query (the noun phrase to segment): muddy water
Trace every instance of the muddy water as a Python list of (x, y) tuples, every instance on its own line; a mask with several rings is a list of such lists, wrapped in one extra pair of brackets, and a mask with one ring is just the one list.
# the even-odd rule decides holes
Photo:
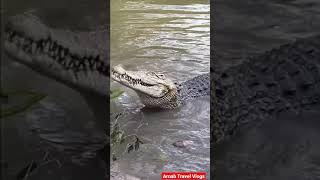
[[(210, 44), (210, 6), (208, 0), (174, 1), (160, 0), (153, 1), (143, 0), (139, 1), (113, 0), (111, 4), (111, 65), (122, 64), (129, 69), (136, 70), (150, 70), (164, 73), (174, 81), (181, 82), (201, 74), (209, 72)], [(176, 110), (166, 111), (149, 111), (141, 109), (143, 107), (134, 91), (113, 82), (111, 87), (126, 90), (123, 95), (112, 103), (111, 111), (124, 113), (119, 120), (125, 133), (138, 135), (144, 143), (137, 152), (123, 153), (113, 166), (122, 173), (146, 179), (159, 179), (161, 171), (204, 171), (209, 173), (210, 150), (209, 143), (210, 137), (209, 132), (209, 118), (210, 110), (208, 97), (198, 99)], [(188, 144), (183, 149), (172, 145), (177, 141), (184, 141)]]
[(193, 76), (209, 72), (210, 42), (210, 34), (209, 30), (210, 22), (210, 17), (209, 13), (210, 9), (208, 0), (203, 0), (187, 1), (183, 2), (179, 1), (167, 1), (163, 0), (151, 1), (112, 1), (111, 6), (111, 65), (122, 64), (134, 69), (161, 71), (167, 74), (175, 80), (180, 81), (188, 79)]
[(298, 38), (307, 37), (319, 33), (320, 23), (319, 24), (320, 14), (319, 10), (320, 4), (318, 0), (310, 0), (306, 1), (302, 0), (272, 0), (268, 1), (262, 0), (258, 1), (252, 0), (241, 0), (237, 1), (229, 0), (215, 0), (215, 5), (213, 9), (214, 13), (214, 40), (215, 44), (214, 48), (215, 54), (215, 64), (218, 64), (218, 68), (237, 64), (247, 57), (259, 54), (285, 43), (291, 42)]

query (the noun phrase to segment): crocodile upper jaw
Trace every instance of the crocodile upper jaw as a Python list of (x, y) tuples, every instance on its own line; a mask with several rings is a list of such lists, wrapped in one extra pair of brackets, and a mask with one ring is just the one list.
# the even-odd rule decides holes
[(98, 32), (75, 32), (64, 30), (49, 28), (36, 17), (31, 14), (23, 14), (9, 18), (5, 27), (4, 40), (4, 50), (7, 55), (17, 61), (28, 66), (38, 72), (65, 84), (79, 91), (86, 91), (103, 96), (108, 96), (109, 84), (108, 85), (109, 73), (109, 67), (106, 63), (108, 56), (108, 48), (107, 39), (108, 33), (104, 31)]
[(118, 65), (114, 67), (113, 66), (111, 73), (111, 78), (116, 81), (123, 85), (124, 85), (138, 92), (154, 98), (161, 98), (165, 96), (170, 92), (176, 89), (175, 85), (170, 79), (166, 77), (162, 74), (150, 71), (132, 71), (126, 70), (121, 66), (123, 65)]

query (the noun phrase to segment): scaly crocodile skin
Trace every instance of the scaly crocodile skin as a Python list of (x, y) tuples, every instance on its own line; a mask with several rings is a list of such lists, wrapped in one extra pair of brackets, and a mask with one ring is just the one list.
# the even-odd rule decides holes
[(272, 117), (278, 112), (290, 110), (297, 112), (319, 103), (320, 99), (320, 35), (317, 36), (298, 40), (291, 44), (282, 45), (280, 48), (269, 51), (259, 56), (250, 59), (236, 66), (230, 68), (222, 72), (215, 72), (211, 82), (216, 86), (213, 92), (211, 103), (213, 108), (212, 119), (216, 119), (212, 123), (213, 142), (218, 143), (224, 140), (228, 139), (243, 127), (247, 127), (268, 117)]

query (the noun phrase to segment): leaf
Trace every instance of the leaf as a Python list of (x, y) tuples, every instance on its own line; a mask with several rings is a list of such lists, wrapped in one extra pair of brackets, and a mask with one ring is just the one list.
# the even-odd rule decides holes
[(115, 117), (115, 121), (116, 120), (123, 114), (121, 113), (117, 113)]
[(113, 132), (111, 135), (111, 140), (113, 144), (119, 143), (123, 137), (124, 135), (124, 131), (120, 130), (119, 131)]
[(120, 144), (123, 144), (124, 143), (126, 138), (125, 137), (127, 136), (122, 136), (121, 135)]
[(115, 123), (112, 129), (112, 132), (116, 133), (120, 130), (120, 126), (119, 123)]
[(141, 143), (142, 145), (143, 143), (136, 135), (135, 138), (136, 136), (135, 147), (136, 152), (139, 148)]
[(127, 149), (128, 153), (129, 153), (134, 150), (133, 144), (129, 143), (127, 147)]
[(112, 160), (115, 161), (117, 160), (117, 156), (116, 158), (115, 154), (112, 154)]
[(140, 145), (139, 141), (136, 141), (135, 143), (135, 147), (134, 147), (136, 151), (139, 149), (139, 145)]
[(117, 98), (118, 97), (122, 94), (123, 94), (124, 91), (120, 90), (121, 89), (117, 89), (112, 91), (111, 92), (110, 98), (113, 99)]
[(5, 105), (1, 104), (1, 111), (0, 118), (2, 118), (14, 115), (25, 111), (33, 105), (37, 103), (47, 95), (30, 91), (13, 91), (15, 92), (11, 92), (5, 93), (1, 92), (1, 99), (6, 98), (6, 101), (8, 101), (4, 104)]

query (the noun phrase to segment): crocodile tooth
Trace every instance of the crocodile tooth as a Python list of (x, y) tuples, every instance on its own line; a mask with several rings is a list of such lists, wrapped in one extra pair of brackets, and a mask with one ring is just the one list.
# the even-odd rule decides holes
[(41, 44), (43, 48), (45, 47), (47, 43), (43, 40), (41, 40)]
[(55, 52), (54, 50), (54, 55), (57, 56), (59, 55), (58, 48), (56, 48)]
[(60, 57), (58, 54), (55, 58), (56, 62), (57, 61), (61, 58)]
[(32, 54), (35, 54), (37, 49), (36, 43), (34, 41), (32, 44)]
[(75, 71), (70, 70), (69, 73), (70, 71), (70, 75), (72, 78), (73, 82), (77, 82), (78, 78), (77, 73), (73, 72)]
[(26, 49), (26, 52), (31, 53), (32, 51), (32, 46), (30, 45), (28, 45)]
[(60, 62), (62, 66), (66, 67), (64, 66), (69, 63), (70, 59), (70, 58), (69, 54), (68, 57), (67, 55), (65, 59), (61, 59), (63, 60)]
[(54, 46), (52, 41), (50, 41), (49, 46), (49, 50), (52, 51), (53, 50), (53, 46)]
[(89, 58), (87, 58), (86, 57), (85, 62), (86, 69), (89, 69), (90, 65)]
[(68, 61), (68, 59), (66, 59), (60, 63), (61, 66), (67, 69), (68, 69), (66, 65), (67, 65)]
[(99, 74), (99, 72), (95, 71), (89, 74), (93, 74), (93, 83), (94, 81), (93, 85), (97, 90), (99, 87), (100, 86), (102, 85), (105, 84), (100, 82), (105, 82), (107, 81), (103, 81), (103, 80)]
[(9, 40), (9, 33), (5, 33), (5, 40)]
[(49, 48), (50, 44), (51, 43), (47, 42), (44, 47), (44, 52), (47, 53), (49, 52)]
[(60, 52), (60, 57), (63, 58), (64, 58), (65, 54), (65, 49), (63, 47)]
[(54, 57), (54, 51), (49, 51), (50, 56), (53, 57)]
[(53, 50), (56, 50), (58, 47), (57, 41), (54, 41), (53, 44)]
[(83, 81), (87, 83), (89, 82), (86, 82), (86, 80), (87, 79), (85, 74), (81, 71), (77, 73), (78, 75), (78, 77), (80, 81)]
[(13, 39), (15, 35), (15, 32), (11, 32), (9, 36), (9, 39), (12, 43), (13, 41)]

